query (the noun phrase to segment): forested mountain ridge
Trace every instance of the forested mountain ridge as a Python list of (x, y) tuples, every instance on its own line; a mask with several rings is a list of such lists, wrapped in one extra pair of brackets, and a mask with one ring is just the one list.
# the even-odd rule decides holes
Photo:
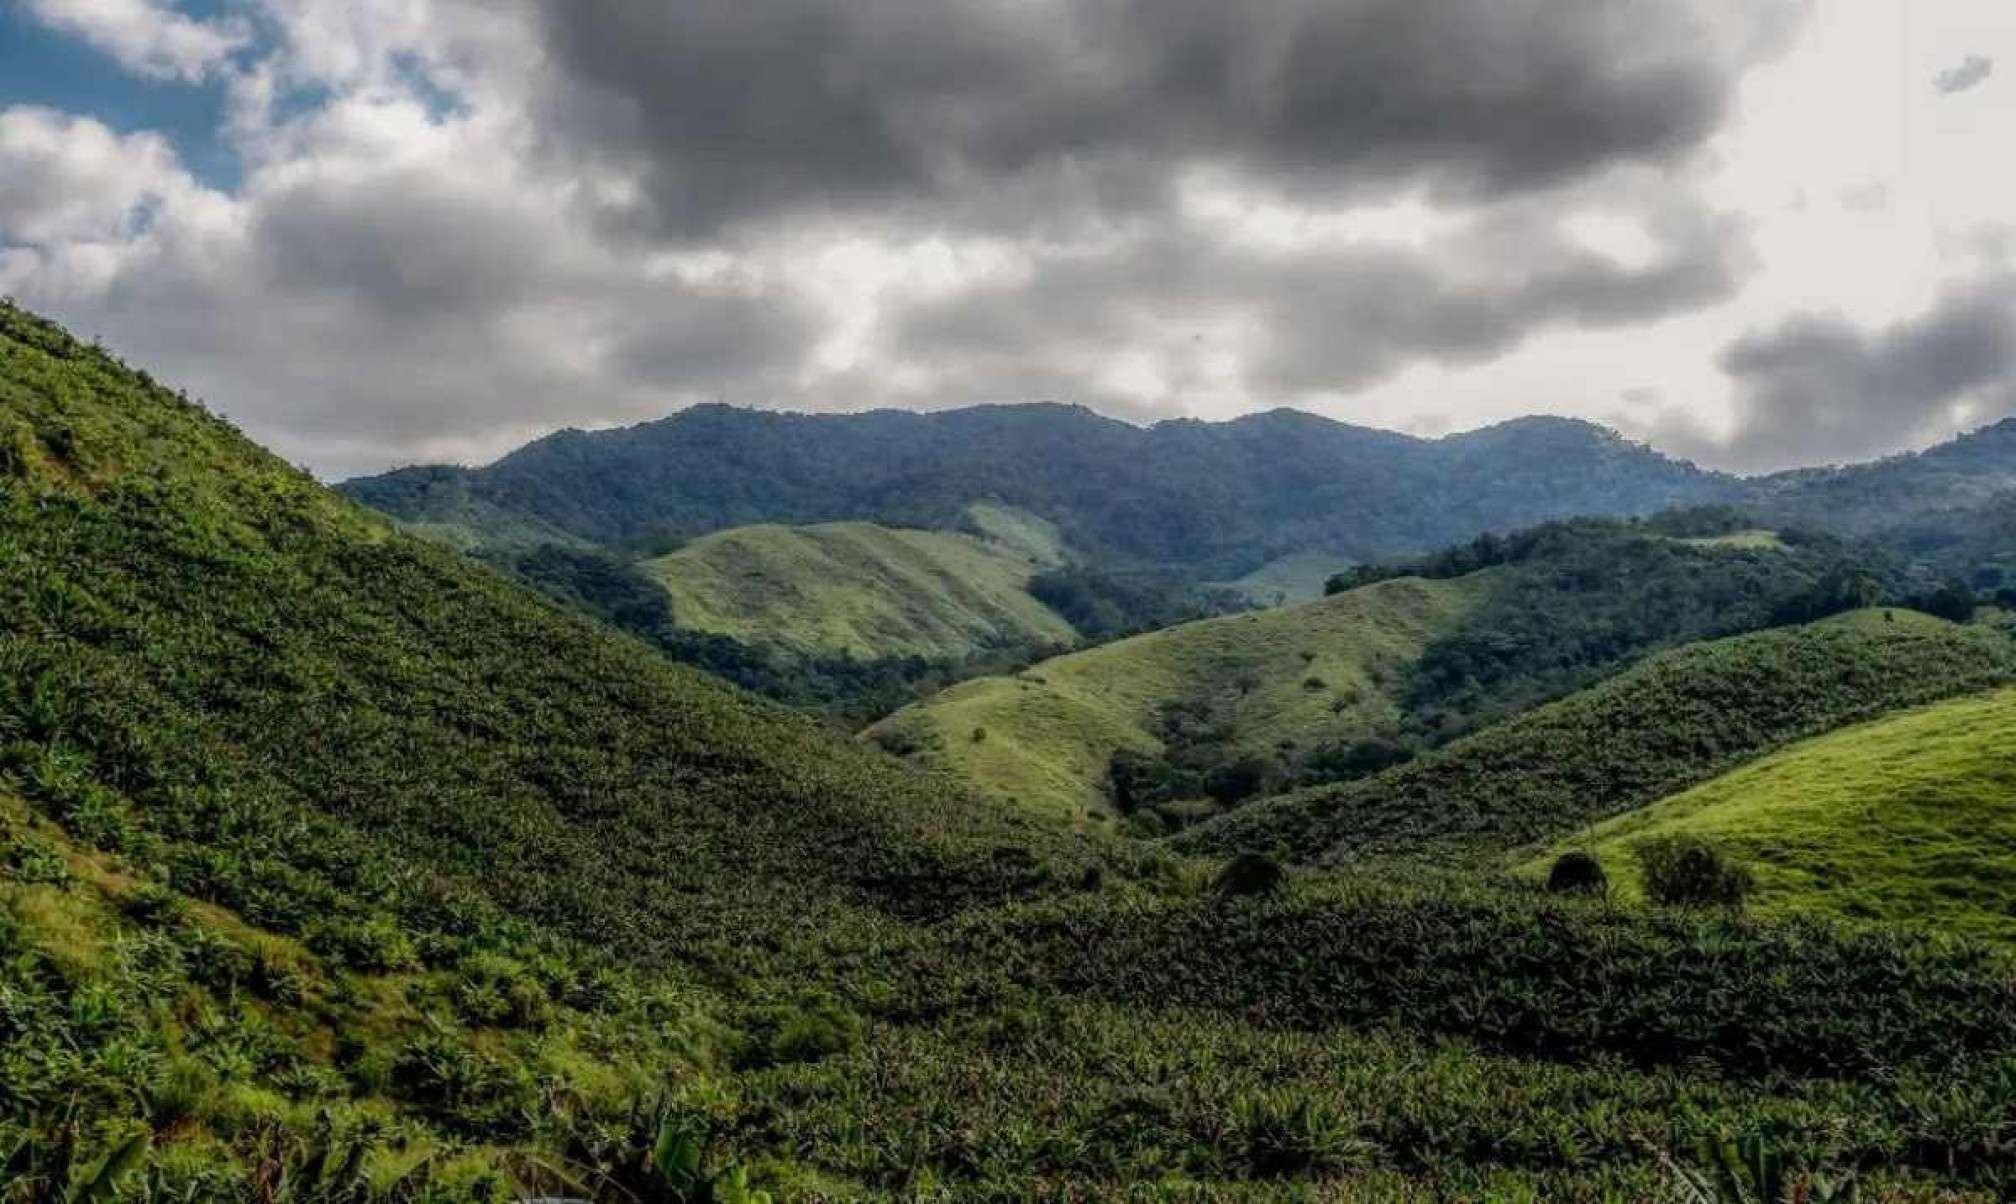
[(1998, 423), (1926, 450), (1859, 464), (1742, 478), (1697, 468), (1581, 420), (1535, 416), (1433, 440), (1360, 427), (1285, 408), (1221, 423), (1179, 419), (1138, 428), (1071, 405), (988, 405), (929, 413), (795, 414), (704, 405), (627, 429), (554, 433), (481, 468), (415, 467), (348, 481), (340, 488), (367, 504), (453, 541), (516, 543), (571, 540), (599, 544), (673, 544), (702, 533), (747, 524), (863, 520), (949, 529), (975, 500), (998, 499), (1056, 522), (1065, 540), (1094, 558), (1159, 565), (1199, 579), (1235, 579), (1283, 556), (1321, 554), (1362, 561), (1421, 553), (1475, 536), (1578, 515), (1626, 516), (1709, 502), (1743, 505), (1771, 523), (1870, 534), (1931, 511), (1976, 505), (2016, 485), (2016, 423)]
[(1633, 514), (1732, 497), (1731, 480), (1661, 456), (1593, 425), (1565, 419), (1527, 419), (1434, 441), (1352, 426), (1298, 411), (1278, 410), (1221, 423), (1178, 419), (1142, 429), (1068, 405), (985, 406), (934, 413), (790, 414), (708, 405), (622, 430), (556, 433), (481, 469), (416, 468), (345, 482), (344, 492), (407, 522), (457, 525), (509, 540), (542, 529), (601, 544), (680, 538), (756, 522), (807, 523), (858, 519), (924, 527), (950, 526), (974, 500), (997, 499), (1057, 523), (1065, 541), (1091, 556), (1184, 569), (1199, 579), (1238, 577), (1283, 554), (1319, 550), (1359, 560), (1434, 548), (1478, 533), (1587, 512)]

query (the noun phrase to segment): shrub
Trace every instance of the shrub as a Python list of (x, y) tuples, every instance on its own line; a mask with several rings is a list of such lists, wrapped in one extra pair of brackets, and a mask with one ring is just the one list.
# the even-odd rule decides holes
[(1739, 910), (1755, 885), (1750, 872), (1709, 842), (1696, 836), (1683, 835), (1647, 839), (1633, 847), (1643, 872), (1648, 897), (1661, 905), (1689, 907), (1719, 906)]
[(1270, 857), (1254, 853), (1242, 853), (1227, 863), (1215, 880), (1214, 889), (1221, 895), (1229, 897), (1257, 896), (1274, 892), (1284, 884), (1286, 875), (1280, 864)]
[(1608, 889), (1608, 878), (1599, 861), (1591, 853), (1578, 850), (1565, 853), (1554, 862), (1549, 875), (1547, 889), (1552, 893), (1605, 893)]

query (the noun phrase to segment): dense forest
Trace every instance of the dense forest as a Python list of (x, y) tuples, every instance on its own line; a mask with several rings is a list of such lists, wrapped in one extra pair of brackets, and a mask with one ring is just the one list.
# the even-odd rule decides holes
[(464, 527), (478, 538), (513, 540), (543, 529), (602, 544), (683, 536), (751, 523), (867, 519), (923, 527), (950, 526), (972, 500), (992, 497), (1055, 522), (1068, 543), (1100, 561), (1184, 571), (1194, 580), (1230, 580), (1286, 554), (1318, 548), (1363, 560), (1432, 548), (1485, 530), (1583, 513), (1641, 513), (1730, 496), (1731, 482), (1668, 459), (1585, 423), (1538, 418), (1436, 442), (1359, 428), (1284, 409), (1227, 423), (1171, 422), (1143, 430), (1072, 406), (986, 406), (934, 414), (796, 415), (704, 406), (622, 431), (557, 433), (482, 469), (417, 468), (347, 482), (349, 495), (406, 521)]

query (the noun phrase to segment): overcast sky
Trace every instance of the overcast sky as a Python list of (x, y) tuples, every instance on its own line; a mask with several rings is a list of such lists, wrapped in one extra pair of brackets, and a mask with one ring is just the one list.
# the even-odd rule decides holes
[(482, 462), (555, 427), (632, 423), (702, 400), (811, 411), (1064, 400), (1137, 421), (1298, 406), (1345, 420), (1433, 435), (1540, 411), (1588, 417), (1703, 463), (1747, 471), (1864, 458), (1934, 441), (2016, 409), (2016, 2), (2003, 0), (698, 0), (0, 0), (0, 288), (200, 395), (278, 451), (330, 477), (419, 461)]

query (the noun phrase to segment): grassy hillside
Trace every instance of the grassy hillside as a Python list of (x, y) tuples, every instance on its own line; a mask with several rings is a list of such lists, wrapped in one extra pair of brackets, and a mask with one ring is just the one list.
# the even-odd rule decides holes
[(1487, 588), (1484, 577), (1445, 582), (1395, 581), (1296, 607), (1199, 621), (1040, 663), (1013, 677), (984, 678), (960, 684), (869, 729), (869, 738), (913, 755), (996, 798), (1053, 818), (1076, 819), (1109, 812), (1105, 786), (1112, 757), (1122, 749), (1154, 754), (1164, 746), (1157, 722), (1174, 703), (1205, 706), (1225, 732), (1221, 743), (1238, 753), (1272, 757), (1284, 742), (1315, 743), (1393, 727), (1398, 720), (1394, 697), (1408, 667), (1435, 634), (1450, 628)]
[(1490, 855), (1561, 835), (1591, 820), (1637, 808), (1781, 745), (1892, 709), (1992, 686), (2016, 678), (2016, 642), (1986, 627), (1964, 627), (1906, 610), (1849, 613), (1822, 622), (1694, 645), (1664, 653), (1604, 683), (1490, 728), (1369, 779), (1260, 801), (1180, 836), (1178, 846), (1194, 851), (1274, 850), (1297, 860), (1351, 860), (1367, 854), (1465, 851)]
[(987, 648), (1067, 645), (1077, 636), (1069, 624), (1026, 591), (1031, 577), (1046, 563), (1009, 547), (959, 533), (893, 529), (866, 523), (842, 523), (796, 528), (769, 525), (738, 528), (705, 536), (666, 556), (644, 562), (639, 568), (664, 586), (679, 626), (809, 655), (957, 657)]
[(1745, 861), (1758, 879), (1756, 905), (1767, 910), (1814, 910), (1850, 917), (1900, 921), (2007, 942), (2016, 939), (2016, 916), (2009, 907), (2016, 874), (2016, 692), (2007, 689), (1927, 706), (1804, 741), (1675, 796), (1596, 826), (1567, 842), (1596, 852), (1627, 897), (1643, 897), (1630, 847), (1640, 839), (1682, 833), (1706, 836)]
[(1320, 552), (1299, 552), (1271, 561), (1225, 586), (1237, 591), (1257, 604), (1265, 606), (1282, 605), (1311, 601), (1324, 596), (1326, 583), (1334, 576), (1349, 569), (1352, 562), (1336, 554)]

